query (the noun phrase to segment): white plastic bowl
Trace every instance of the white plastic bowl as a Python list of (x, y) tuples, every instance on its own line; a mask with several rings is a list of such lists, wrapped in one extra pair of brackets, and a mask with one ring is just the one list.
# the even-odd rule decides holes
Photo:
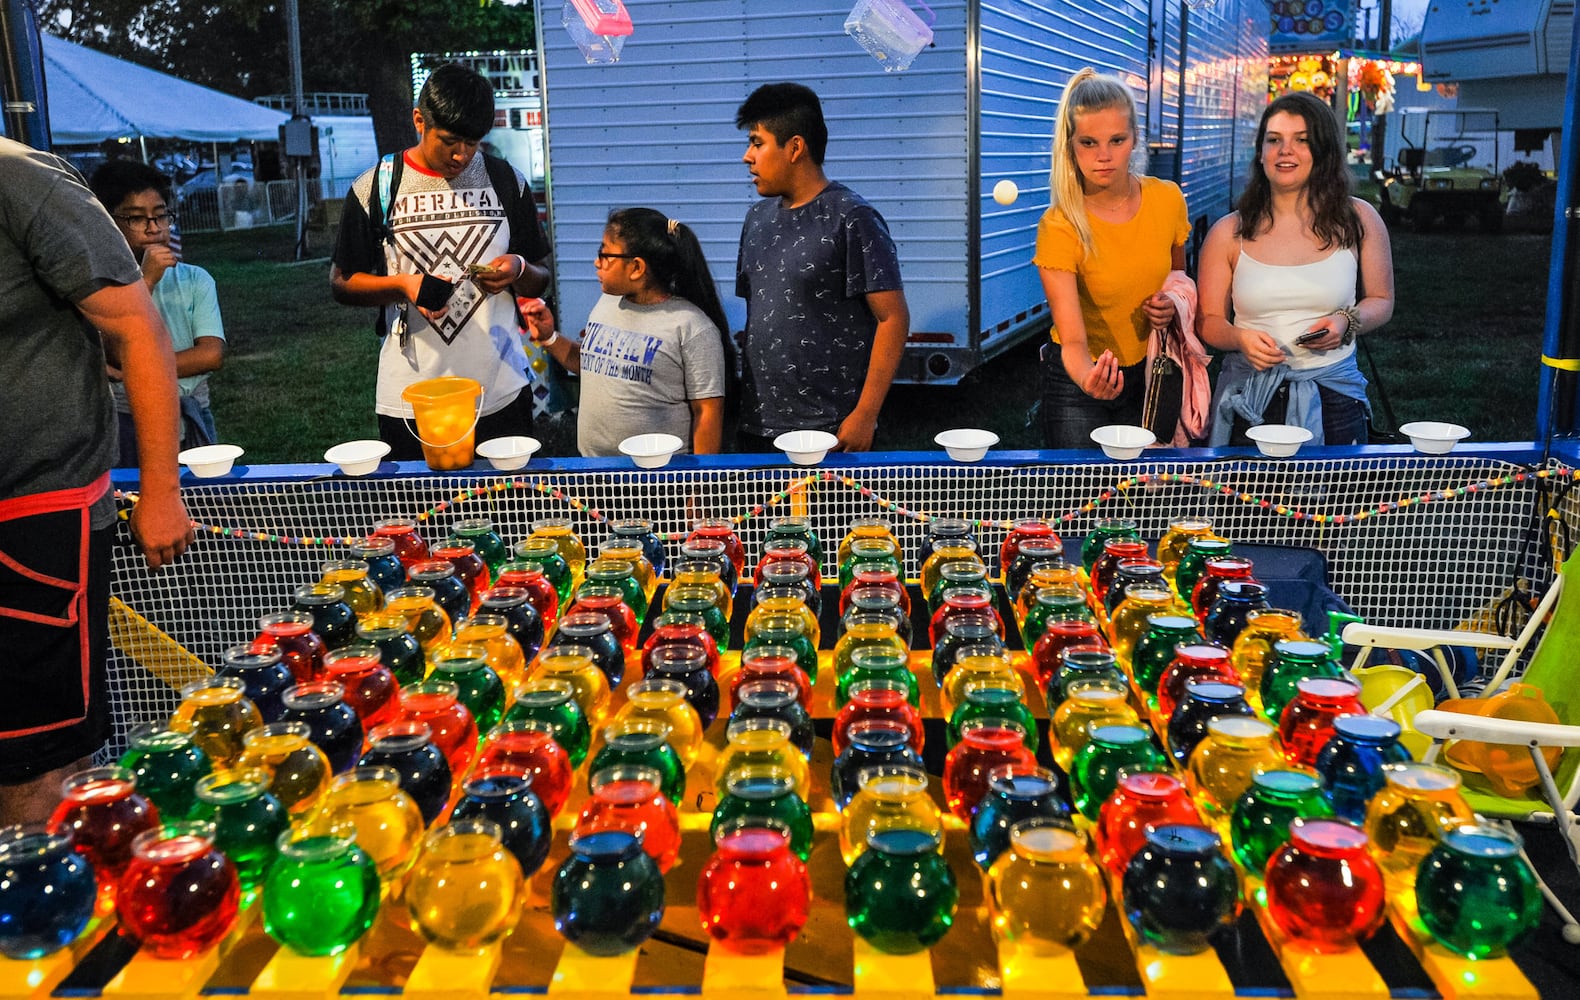
[(1290, 457), (1296, 454), (1301, 446), (1313, 437), (1312, 432), (1304, 427), (1285, 424), (1266, 424), (1252, 427), (1247, 430), (1247, 436), (1255, 443), (1263, 456), (1278, 458)]
[(950, 458), (955, 461), (965, 463), (977, 462), (984, 458), (988, 450), (1000, 440), (997, 434), (986, 430), (970, 428), (958, 428), (944, 431), (935, 436), (934, 441), (945, 449)]
[(212, 478), (224, 476), (230, 473), (235, 460), (244, 453), (244, 448), (230, 444), (218, 444), (182, 450), (178, 455), (179, 462), (187, 467), (193, 475), (199, 478)]
[(1107, 457), (1116, 460), (1131, 460), (1139, 457), (1144, 449), (1155, 441), (1155, 435), (1147, 428), (1131, 425), (1106, 425), (1091, 432), (1091, 439), (1099, 445)]
[(1453, 423), (1430, 421), (1418, 421), (1404, 424), (1399, 428), (1400, 432), (1408, 436), (1414, 448), (1420, 452), (1430, 454), (1445, 454), (1452, 451), (1458, 442), (1469, 436), (1470, 432), (1467, 428)]
[(476, 446), (476, 453), (489, 461), (493, 468), (499, 471), (512, 471), (525, 467), (541, 445), (537, 439), (527, 436), (517, 436), (492, 438), (484, 441)]
[(629, 437), (620, 442), (619, 448), (622, 453), (632, 458), (635, 464), (641, 468), (660, 468), (666, 465), (670, 460), (683, 446), (682, 440), (674, 435), (662, 433), (648, 433)]
[(813, 430), (799, 430), (782, 433), (774, 439), (774, 445), (786, 454), (792, 464), (805, 465), (816, 465), (826, 457), (828, 451), (838, 443), (838, 438), (831, 433)]
[(363, 476), (372, 473), (392, 448), (388, 443), (378, 440), (365, 439), (345, 442), (332, 447), (324, 453), (325, 460), (338, 465), (342, 473), (348, 476)]

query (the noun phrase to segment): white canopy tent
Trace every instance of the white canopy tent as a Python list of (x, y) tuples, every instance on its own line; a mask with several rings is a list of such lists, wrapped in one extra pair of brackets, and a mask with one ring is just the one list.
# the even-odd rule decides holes
[(80, 145), (121, 138), (174, 138), (205, 142), (278, 139), (278, 127), (288, 115), (44, 33), (42, 37), (51, 137), (58, 145)]

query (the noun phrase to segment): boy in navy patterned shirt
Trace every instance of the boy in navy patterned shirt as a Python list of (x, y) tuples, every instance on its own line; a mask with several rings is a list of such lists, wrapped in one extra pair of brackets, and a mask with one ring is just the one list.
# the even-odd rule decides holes
[(789, 430), (818, 429), (836, 434), (841, 451), (865, 451), (872, 447), (879, 413), (901, 359), (910, 323), (895, 247), (883, 217), (861, 197), (822, 172), (828, 131), (816, 93), (796, 83), (759, 86), (737, 110), (736, 125), (750, 132), (744, 159), (762, 201), (752, 206), (743, 225), (736, 272), (736, 294), (747, 300), (747, 323), (742, 342), (743, 396), (737, 445), (742, 452), (770, 452), (774, 436)]

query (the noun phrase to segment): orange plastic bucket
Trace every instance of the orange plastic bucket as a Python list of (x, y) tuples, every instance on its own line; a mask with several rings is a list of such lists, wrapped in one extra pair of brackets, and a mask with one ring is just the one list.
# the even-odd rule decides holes
[[(1531, 758), (1528, 746), (1521, 744), (1501, 744), (1470, 740), (1454, 740), (1445, 745), (1443, 756), (1453, 765), (1464, 771), (1483, 774), (1497, 795), (1507, 798), (1518, 798), (1541, 783), (1539, 773)], [(1487, 698), (1447, 700), (1438, 705), (1438, 710), (1483, 716), (1489, 718), (1559, 725), (1560, 719), (1538, 687), (1515, 682), (1505, 690)], [(1548, 747), (1542, 751), (1549, 769), (1556, 769), (1562, 752), (1560, 747)]]
[(473, 462), (476, 425), (481, 413), (483, 390), (478, 381), (463, 377), (438, 377), (414, 383), (402, 390), (402, 399), (411, 406), (415, 423), (414, 435), (421, 443), (425, 461), (434, 471), (451, 471), (468, 467)]

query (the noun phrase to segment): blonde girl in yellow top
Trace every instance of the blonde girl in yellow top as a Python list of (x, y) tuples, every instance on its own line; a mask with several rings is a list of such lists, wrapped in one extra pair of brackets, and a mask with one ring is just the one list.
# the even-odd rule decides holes
[(1060, 102), (1053, 137), (1050, 207), (1040, 220), (1034, 257), (1053, 316), (1053, 350), (1045, 350), (1042, 368), (1042, 421), (1045, 448), (1091, 448), (1090, 431), (1107, 423), (1141, 423), (1147, 342), (1152, 328), (1166, 326), (1174, 317), (1174, 305), (1160, 292), (1170, 271), (1184, 271), (1184, 245), (1191, 231), (1185, 200), (1176, 184), (1144, 175), (1145, 155), (1133, 93), (1124, 81), (1084, 67), (1071, 78)]

